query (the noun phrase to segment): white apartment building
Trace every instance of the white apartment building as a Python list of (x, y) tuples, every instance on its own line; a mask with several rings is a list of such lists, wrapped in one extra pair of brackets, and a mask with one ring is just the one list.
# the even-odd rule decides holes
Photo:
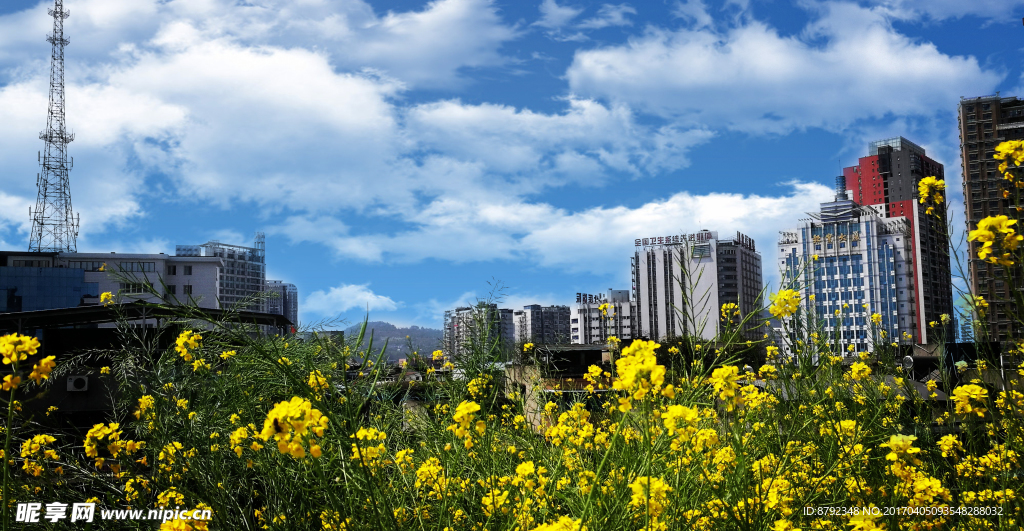
[[(215, 240), (199, 245), (177, 245), (175, 255), (179, 257), (215, 257), (223, 259), (223, 266), (219, 273), (219, 285), (218, 298), (223, 308), (230, 308), (266, 289), (265, 239), (264, 234), (257, 232), (253, 248), (221, 243)], [(265, 300), (247, 305), (244, 310), (259, 312), (267, 312), (267, 304)]]
[[(821, 204), (821, 213), (812, 213), (797, 229), (780, 232), (778, 265), (783, 272), (783, 288), (799, 290), (802, 302), (800, 318), (815, 318), (828, 336), (838, 333), (843, 353), (850, 344), (857, 352), (872, 350), (872, 332), (871, 313), (879, 313), (882, 319), (881, 328), (886, 334), (885, 342), (900, 341), (904, 333), (912, 334), (917, 326), (914, 296), (910, 223), (905, 217), (883, 217), (875, 207), (862, 207), (848, 199), (843, 181), (835, 201)], [(793, 317), (784, 322), (786, 330), (793, 331)], [(801, 338), (791, 336), (790, 341)]]
[[(596, 294), (578, 293), (576, 310), (570, 321), (572, 344), (605, 344), (609, 337), (616, 337), (626, 344), (633, 339), (634, 321), (636, 314), (636, 304), (630, 299), (630, 290), (617, 290), (609, 289), (606, 294)], [(603, 313), (600, 307), (604, 304), (608, 305)]]
[[(631, 262), (634, 299), (636, 303), (635, 336), (658, 340), (690, 334), (707, 339), (713, 339), (720, 330), (719, 314), (722, 304), (737, 303), (741, 311), (741, 318), (757, 309), (762, 286), (761, 258), (752, 239), (739, 233), (735, 239), (720, 239), (716, 231), (703, 230), (698, 233), (635, 239), (636, 250)], [(758, 333), (756, 328), (746, 331), (752, 337)]]
[(528, 343), (552, 345), (559, 344), (565, 344), (570, 342), (570, 332), (569, 328), (570, 312), (569, 306), (542, 306), (537, 304), (524, 306), (523, 310), (515, 310), (513, 314), (515, 329), (515, 344), (520, 345)]
[(497, 340), (499, 348), (510, 352), (515, 346), (515, 331), (514, 312), (510, 309), (499, 309), (495, 303), (480, 302), (475, 307), (459, 307), (444, 313), (443, 348), (445, 354), (456, 359), (468, 354), (468, 346), (472, 343), (491, 346)]
[[(85, 282), (94, 282), (98, 284), (98, 292), (121, 293), (126, 302), (136, 300), (177, 304), (194, 300), (198, 307), (213, 309), (221, 308), (218, 299), (219, 287), (219, 273), (224, 265), (223, 260), (216, 257), (185, 257), (154, 254), (112, 253), (59, 253), (54, 266), (85, 270)], [(99, 304), (99, 299), (84, 301)]]

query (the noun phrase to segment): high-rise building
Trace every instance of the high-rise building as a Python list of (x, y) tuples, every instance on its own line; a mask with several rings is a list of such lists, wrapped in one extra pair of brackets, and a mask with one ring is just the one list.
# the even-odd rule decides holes
[[(906, 216), (885, 217), (880, 206), (863, 207), (848, 199), (844, 177), (838, 177), (836, 201), (821, 204), (821, 213), (809, 213), (810, 218), (802, 220), (799, 228), (780, 232), (779, 249), (779, 265), (784, 272), (782, 288), (798, 290), (801, 296), (801, 313), (795, 317), (800, 320), (810, 317), (813, 324), (822, 326), (826, 337), (838, 337), (843, 353), (851, 346), (858, 351), (872, 351), (873, 327), (870, 316), (876, 312), (881, 318), (880, 328), (885, 334), (881, 341), (895, 341), (917, 329), (914, 299), (912, 258), (913, 254), (912, 232)], [(786, 346), (799, 336), (777, 344), (787, 354)], [(793, 331), (796, 323), (789, 321), (781, 330)]]
[(294, 326), (298, 326), (298, 307), (297, 288), (294, 284), (288, 283), (278, 280), (266, 280), (266, 290), (272, 294), (267, 301), (267, 313), (285, 316)]
[[(716, 336), (720, 331), (719, 311), (723, 304), (730, 303), (738, 304), (742, 318), (757, 310), (760, 303), (758, 296), (763, 288), (761, 258), (752, 239), (740, 233), (733, 239), (719, 239), (717, 232), (704, 230), (694, 234), (635, 239), (636, 250), (632, 262), (632, 278), (636, 304), (635, 336), (659, 340), (691, 334), (710, 339)], [(753, 327), (744, 332), (751, 340), (757, 337), (758, 331)], [(759, 325), (758, 318), (754, 317), (751, 324)]]
[(298, 297), (297, 288), (294, 284), (286, 283), (285, 285), (286, 297), (286, 303), (284, 306), (284, 315), (292, 324), (296, 326), (299, 324), (298, 315)]
[(472, 345), (488, 349), (495, 344), (501, 349), (511, 351), (515, 344), (515, 335), (514, 312), (510, 309), (499, 309), (495, 303), (479, 302), (476, 306), (459, 307), (444, 313), (443, 348), (446, 355), (455, 358), (460, 358), (467, 354)]
[[(571, 342), (575, 344), (606, 344), (609, 337), (615, 337), (627, 344), (634, 338), (634, 321), (636, 314), (636, 304), (631, 299), (629, 290), (617, 290), (609, 289), (606, 294), (596, 294), (578, 293), (575, 314), (571, 320)], [(601, 306), (607, 304), (603, 312)]]
[[(1018, 220), (1018, 226), (1024, 223), (1024, 212), (1012, 208), (1008, 200), (1001, 197), (1006, 183), (998, 169), (999, 161), (994, 159), (995, 147), (1003, 141), (1024, 140), (1024, 101), (1015, 97), (1001, 97), (997, 95), (961, 99), (958, 110), (966, 227), (968, 231), (976, 229), (978, 221), (986, 217), (1002, 215)], [(982, 242), (972, 242), (970, 246), (968, 270), (971, 292), (984, 297), (990, 303), (985, 318), (989, 339), (1003, 341), (1024, 335), (1024, 330), (1014, 330), (1015, 322), (1011, 314), (1012, 290), (1022, 288), (1009, 285), (1003, 279), (1003, 267), (976, 258)]]
[(570, 342), (569, 326), (570, 310), (568, 306), (542, 306), (537, 304), (524, 306), (524, 310), (515, 310), (513, 314), (515, 326), (515, 344), (533, 343), (539, 345), (543, 344), (548, 345), (565, 344)]
[[(927, 213), (927, 206), (919, 203), (918, 182), (925, 177), (945, 178), (943, 165), (928, 157), (924, 149), (902, 137), (870, 142), (867, 156), (859, 158), (857, 166), (843, 168), (843, 176), (853, 201), (862, 206), (869, 206), (885, 218), (905, 217), (910, 229), (911, 251), (907, 261), (909, 281), (907, 288), (913, 293), (908, 302), (914, 306), (910, 315), (915, 316), (916, 328), (913, 333), (916, 342), (923, 344), (935, 341), (940, 333), (947, 338), (953, 337), (954, 331), (950, 320), (943, 326), (941, 316), (954, 314), (945, 208), (935, 208), (932, 214)], [(934, 329), (928, 323), (940, 323)]]
[[(179, 257), (220, 257), (223, 261), (224, 265), (219, 274), (219, 301), (222, 307), (230, 308), (263, 292), (266, 284), (265, 242), (263, 233), (257, 233), (253, 247), (238, 246), (212, 241), (199, 245), (177, 245), (175, 255)], [(247, 311), (266, 312), (266, 300), (257, 300), (244, 306)]]

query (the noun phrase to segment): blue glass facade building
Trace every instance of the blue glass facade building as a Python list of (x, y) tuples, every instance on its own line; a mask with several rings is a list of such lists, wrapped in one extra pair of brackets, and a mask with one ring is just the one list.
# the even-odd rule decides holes
[(83, 269), (75, 269), (51, 267), (0, 267), (0, 313), (77, 307), (83, 304), (85, 298), (95, 298), (99, 296), (97, 282), (85, 282)]
[[(917, 319), (914, 302), (911, 241), (909, 224), (905, 217), (886, 218), (870, 207), (862, 207), (847, 199), (843, 189), (834, 202), (821, 204), (821, 211), (804, 220), (798, 229), (781, 232), (779, 252), (784, 288), (800, 291), (802, 303), (800, 319), (807, 319), (811, 327), (838, 340), (845, 354), (850, 346), (857, 352), (870, 352), (874, 341), (893, 342), (912, 335)], [(872, 325), (871, 315), (877, 313), (881, 318), (881, 325)]]

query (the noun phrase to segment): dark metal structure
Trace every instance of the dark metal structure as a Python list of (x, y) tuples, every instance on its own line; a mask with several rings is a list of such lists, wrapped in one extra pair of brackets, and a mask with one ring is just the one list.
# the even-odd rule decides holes
[(47, 11), (54, 18), (53, 31), (46, 39), (52, 44), (51, 53), (48, 114), (46, 130), (39, 135), (45, 143), (44, 150), (38, 157), (42, 170), (37, 176), (37, 202), (35, 208), (30, 210), (32, 229), (28, 251), (41, 252), (77, 252), (78, 217), (73, 214), (69, 183), (69, 172), (74, 160), (68, 161), (67, 146), (74, 138), (74, 134), (66, 132), (64, 82), (64, 47), (70, 42), (63, 34), (64, 21), (71, 14), (63, 8), (63, 0), (55, 0), (54, 8)]

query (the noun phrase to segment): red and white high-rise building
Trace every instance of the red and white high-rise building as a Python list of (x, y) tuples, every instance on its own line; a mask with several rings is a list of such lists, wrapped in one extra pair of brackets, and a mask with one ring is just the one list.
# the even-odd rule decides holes
[(867, 156), (859, 158), (858, 165), (842, 169), (852, 201), (864, 206), (871, 206), (884, 218), (906, 217), (910, 224), (912, 255), (909, 259), (913, 283), (907, 286), (913, 293), (910, 300), (914, 307), (912, 315), (916, 316), (915, 343), (935, 343), (942, 333), (949, 342), (955, 338), (951, 319), (945, 326), (941, 321), (942, 314), (954, 316), (948, 239), (946, 231), (947, 222), (944, 208), (936, 208), (933, 215), (926, 214), (927, 205), (919, 204), (918, 184), (921, 179), (928, 176), (944, 179), (944, 166), (928, 157), (924, 149), (902, 137), (870, 142)]

